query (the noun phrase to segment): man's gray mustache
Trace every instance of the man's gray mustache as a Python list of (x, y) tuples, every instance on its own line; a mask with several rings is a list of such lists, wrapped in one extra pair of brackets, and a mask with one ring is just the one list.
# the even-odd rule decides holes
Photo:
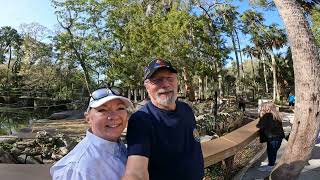
[(158, 94), (163, 93), (167, 93), (174, 92), (174, 90), (172, 89), (168, 89), (170, 90), (160, 90), (156, 93)]

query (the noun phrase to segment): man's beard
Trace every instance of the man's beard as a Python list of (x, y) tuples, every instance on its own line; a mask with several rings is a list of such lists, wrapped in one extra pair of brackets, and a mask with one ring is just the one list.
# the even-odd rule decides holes
[[(174, 104), (177, 98), (177, 90), (171, 89), (159, 89), (157, 93), (156, 94), (156, 100), (157, 100), (159, 104), (166, 106), (173, 104)], [(165, 98), (161, 98), (161, 94), (164, 93), (169, 93), (165, 95)]]

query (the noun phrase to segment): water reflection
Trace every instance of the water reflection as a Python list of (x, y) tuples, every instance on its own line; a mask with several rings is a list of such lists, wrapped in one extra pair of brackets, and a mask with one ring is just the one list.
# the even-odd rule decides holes
[(43, 111), (38, 111), (40, 110), (35, 111), (34, 109), (23, 109), (7, 107), (0, 107), (0, 135), (13, 135), (17, 133), (20, 129), (25, 128), (31, 128), (32, 123), (34, 120), (43, 118), (48, 116), (49, 112)]

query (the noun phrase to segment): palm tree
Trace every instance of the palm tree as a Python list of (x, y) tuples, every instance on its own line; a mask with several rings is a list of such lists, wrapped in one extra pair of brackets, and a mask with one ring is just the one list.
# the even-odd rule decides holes
[(246, 10), (241, 16), (241, 20), (243, 24), (243, 25), (242, 29), (245, 34), (252, 34), (250, 35), (257, 34), (260, 30), (260, 29), (265, 27), (265, 25), (263, 23), (265, 20), (262, 13), (257, 12), (252, 10)]
[(254, 84), (256, 84), (255, 75), (256, 77), (255, 73), (255, 69), (253, 57), (256, 57), (257, 55), (257, 50), (253, 47), (251, 47), (249, 45), (245, 46), (242, 50), (243, 54), (249, 56), (251, 61), (252, 75), (253, 81), (254, 79)]
[(276, 24), (271, 24), (266, 30), (263, 35), (264, 43), (267, 50), (267, 51), (271, 57), (272, 66), (271, 71), (272, 69), (273, 79), (273, 100), (275, 103), (276, 99), (278, 102), (280, 99), (280, 93), (278, 88), (277, 77), (277, 64), (274, 52), (275, 49), (279, 49), (283, 47), (286, 43), (286, 36), (284, 30), (278, 28)]
[(262, 65), (263, 71), (263, 75), (265, 86), (265, 92), (268, 93), (269, 93), (268, 76), (267, 65), (269, 64), (267, 60), (268, 60), (268, 55), (264, 46), (264, 36), (263, 38), (262, 34), (255, 34), (255, 32), (251, 38), (252, 43), (256, 45), (255, 46), (258, 51), (259, 56), (258, 56), (261, 61), (260, 61)]
[(295, 121), (285, 152), (270, 176), (274, 179), (297, 179), (301, 171), (310, 157), (317, 136), (319, 131), (320, 119), (319, 115), (320, 111), (319, 103), (320, 99), (320, 63), (319, 50), (316, 45), (315, 39), (304, 15), (304, 12), (300, 5), (297, 1), (289, 0), (274, 0), (276, 6), (284, 22), (287, 31), (289, 43), (290, 43), (293, 57), (293, 62), (295, 78), (295, 94), (297, 98), (295, 108)]
[(241, 20), (243, 25), (242, 29), (243, 33), (252, 35), (251, 36), (251, 41), (259, 51), (260, 57), (258, 57), (262, 59), (263, 71), (264, 80), (265, 86), (265, 92), (268, 93), (269, 89), (267, 79), (266, 59), (266, 53), (264, 48), (264, 44), (262, 34), (265, 31), (266, 27), (263, 23), (264, 19), (262, 14), (255, 11), (250, 10), (246, 10), (241, 16)]
[[(238, 36), (237, 27), (239, 22), (237, 18), (237, 16), (240, 14), (236, 11), (236, 7), (232, 6), (228, 4), (222, 4), (217, 11), (217, 17), (220, 17), (224, 25), (224, 29), (229, 36), (231, 40), (232, 44), (232, 48), (234, 52), (236, 61), (237, 71), (236, 90), (236, 94), (239, 94), (239, 83), (241, 78), (240, 75), (240, 67), (241, 65), (242, 73), (242, 78), (244, 78), (244, 73), (242, 59), (240, 48), (240, 44)], [(238, 47), (237, 49), (237, 45), (238, 43)], [(239, 58), (240, 55), (240, 60)]]

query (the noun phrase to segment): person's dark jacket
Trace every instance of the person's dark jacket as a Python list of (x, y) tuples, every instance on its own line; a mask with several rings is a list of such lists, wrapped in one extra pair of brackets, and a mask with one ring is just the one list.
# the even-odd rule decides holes
[(260, 141), (261, 143), (269, 141), (275, 139), (283, 139), (285, 136), (284, 131), (282, 126), (282, 122), (278, 120), (274, 120), (272, 113), (267, 113), (262, 116), (262, 118), (261, 116), (256, 128), (259, 128)]

